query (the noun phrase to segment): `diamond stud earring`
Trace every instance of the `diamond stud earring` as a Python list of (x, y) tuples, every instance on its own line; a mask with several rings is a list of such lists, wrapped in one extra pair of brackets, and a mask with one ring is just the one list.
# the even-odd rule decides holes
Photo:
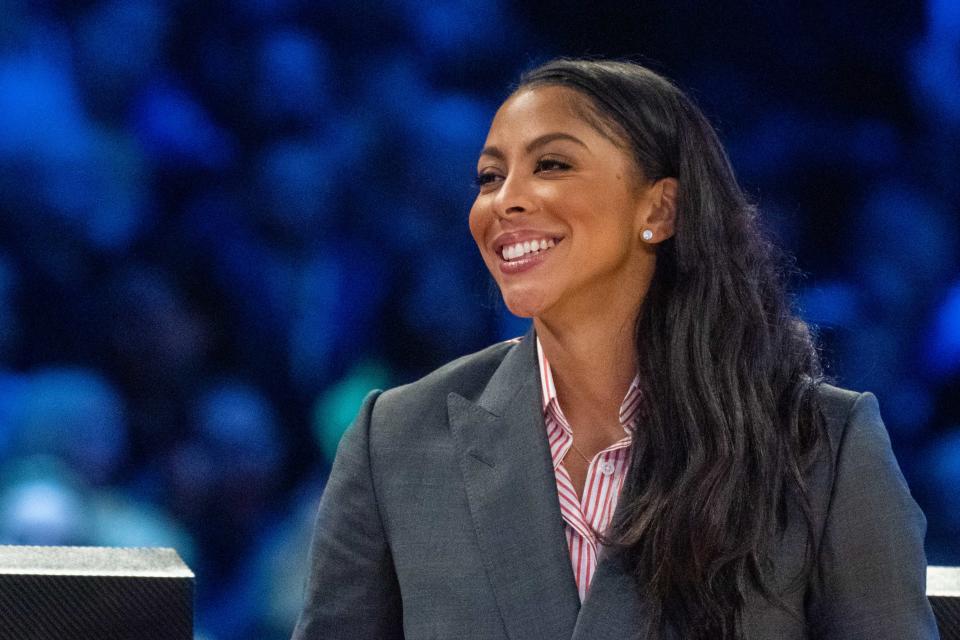
[(649, 229), (644, 229), (641, 235), (644, 241), (651, 241), (654, 235), (653, 231)]

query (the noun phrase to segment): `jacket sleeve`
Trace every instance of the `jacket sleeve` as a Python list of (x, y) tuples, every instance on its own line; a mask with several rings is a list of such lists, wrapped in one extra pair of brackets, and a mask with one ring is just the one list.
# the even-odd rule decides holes
[(864, 640), (935, 639), (939, 637), (934, 618), (926, 596), (926, 560), (924, 551), (925, 517), (913, 499), (896, 461), (874, 395), (865, 392), (854, 403), (839, 441), (832, 491), (822, 538), (816, 578), (808, 602), (808, 619), (814, 640)]
[(403, 638), (400, 594), (391, 556), (380, 517), (372, 479), (369, 450), (369, 432), (373, 407), (380, 392), (372, 392), (366, 398), (357, 418), (342, 438), (321, 500), (310, 551), (310, 575), (306, 588), (304, 605), (293, 635), (293, 640), (390, 640)]

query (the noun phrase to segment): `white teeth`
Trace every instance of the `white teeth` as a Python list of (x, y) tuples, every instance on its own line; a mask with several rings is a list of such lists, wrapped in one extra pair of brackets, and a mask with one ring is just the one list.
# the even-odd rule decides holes
[(554, 239), (541, 239), (538, 240), (519, 242), (512, 245), (505, 245), (502, 249), (503, 258), (508, 261), (517, 259), (529, 253), (543, 251), (555, 246)]

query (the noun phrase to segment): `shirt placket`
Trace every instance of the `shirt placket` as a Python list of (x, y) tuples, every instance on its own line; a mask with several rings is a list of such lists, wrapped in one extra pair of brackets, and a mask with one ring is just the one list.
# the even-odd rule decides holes
[(609, 516), (609, 509), (614, 495), (619, 485), (618, 478), (624, 451), (630, 444), (630, 439), (624, 438), (597, 454), (591, 462), (587, 476), (581, 506), (582, 517), (589, 527), (596, 531), (601, 531), (605, 529)]
[(559, 478), (558, 489), (564, 499), (561, 500), (561, 513), (566, 523), (592, 544), (596, 544), (595, 537), (591, 528), (584, 516), (580, 500), (577, 496), (573, 483), (565, 466), (562, 462), (572, 446), (573, 440), (571, 430), (559, 411), (554, 398), (549, 408), (552, 420), (558, 431), (558, 446), (554, 460), (555, 471)]
[(620, 418), (626, 437), (600, 452), (589, 461), (583, 495), (578, 497), (563, 461), (573, 443), (572, 430), (567, 422), (558, 402), (551, 370), (538, 339), (537, 346), (541, 377), (543, 406), (556, 479), (562, 517), (566, 525), (566, 535), (578, 590), (581, 601), (586, 597), (597, 562), (597, 538), (595, 532), (604, 531), (612, 516), (612, 510), (625, 479), (632, 439), (632, 431), (640, 402), (638, 387), (639, 380), (635, 378), (620, 408)]

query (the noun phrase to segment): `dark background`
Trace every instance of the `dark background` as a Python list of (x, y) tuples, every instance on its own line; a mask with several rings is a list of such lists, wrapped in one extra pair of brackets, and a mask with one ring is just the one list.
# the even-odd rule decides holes
[(903, 471), (929, 520), (927, 551), (933, 564), (960, 564), (960, 179), (960, 4), (950, 0), (869, 3), (669, 2), (332, 2), (293, 0), (214, 2), (0, 2), (0, 543), (176, 546), (198, 575), (198, 638), (269, 640), (288, 637), (299, 607), (312, 519), (336, 443), (368, 389), (408, 382), (443, 362), (526, 330), (499, 305), (466, 227), (476, 156), (493, 113), (520, 71), (557, 55), (629, 56), (668, 75), (689, 91), (716, 124), (744, 187), (804, 274), (794, 282), (798, 311), (818, 328), (830, 372), (842, 386), (876, 392)]

